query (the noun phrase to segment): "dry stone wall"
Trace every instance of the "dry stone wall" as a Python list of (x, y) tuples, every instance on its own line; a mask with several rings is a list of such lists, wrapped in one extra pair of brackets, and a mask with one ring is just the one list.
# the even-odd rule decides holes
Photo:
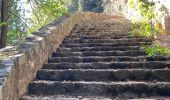
[(28, 85), (35, 77), (37, 70), (41, 68), (42, 67), (44, 63), (46, 63), (48, 59), (51, 55), (61, 43), (65, 36), (69, 35), (69, 34), (76, 24), (77, 24), (83, 21), (91, 21), (89, 22), (98, 21), (104, 21), (110, 19), (119, 20), (120, 22), (123, 21), (122, 26), (126, 33), (130, 29), (130, 25), (128, 20), (123, 20), (123, 17), (117, 16), (112, 16), (103, 14), (91, 13), (81, 13), (79, 12), (75, 14), (63, 17), (57, 20), (50, 24), (43, 27), (37, 31), (35, 32), (30, 36), (22, 40), (20, 40), (14, 44), (14, 45), (0, 50), (0, 100), (18, 100), (18, 98), (22, 95), (27, 92), (27, 89)]

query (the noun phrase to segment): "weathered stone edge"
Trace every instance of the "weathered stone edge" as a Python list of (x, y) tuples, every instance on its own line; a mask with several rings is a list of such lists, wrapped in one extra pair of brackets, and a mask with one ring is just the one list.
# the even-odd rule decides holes
[(3, 55), (5, 59), (1, 58), (0, 59), (0, 100), (18, 100), (18, 98), (22, 95), (27, 92), (27, 89), (28, 85), (34, 78), (38, 69), (40, 69), (47, 60), (60, 44), (62, 40), (63, 40), (65, 36), (69, 35), (69, 34), (76, 24), (82, 21), (96, 21), (109, 19), (114, 18), (123, 18), (119, 16), (112, 16), (103, 14), (91, 13), (83, 13), (79, 12), (75, 14), (63, 17), (43, 27), (37, 31), (33, 33), (34, 34), (24, 39), (17, 42), (12, 46), (0, 50), (1, 55)]

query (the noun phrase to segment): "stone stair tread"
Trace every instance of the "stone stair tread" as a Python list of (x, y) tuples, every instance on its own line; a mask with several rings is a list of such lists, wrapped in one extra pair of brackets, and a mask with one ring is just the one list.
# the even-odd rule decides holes
[(170, 69), (56, 69), (58, 70), (52, 69), (41, 69), (39, 70), (50, 71), (57, 71), (61, 72), (66, 71), (100, 71), (98, 72), (103, 71), (131, 71), (129, 72), (138, 71), (170, 71)]
[(163, 84), (166, 85), (170, 85), (170, 82), (163, 82), (165, 81), (158, 82), (160, 81), (156, 82), (154, 82), (148, 81), (150, 82), (140, 81), (130, 81), (126, 82), (122, 81), (116, 82), (111, 81), (107, 82), (99, 81), (89, 81), (91, 82), (83, 81), (55, 81), (41, 80), (36, 80), (30, 83), (33, 84), (35, 83), (36, 85), (36, 83), (49, 84), (49, 85), (55, 83), (63, 83), (70, 84), (68, 83), (73, 84), (80, 84), (78, 83), (85, 84), (97, 84), (112, 85), (118, 85), (116, 84), (120, 85), (118, 84), (123, 85), (130, 85), (134, 86), (131, 84), (143, 84), (150, 85), (148, 84), (155, 85)]
[(64, 39), (62, 43), (98, 43), (102, 42), (107, 43), (113, 43), (116, 42), (114, 43), (119, 42), (153, 42), (151, 40), (143, 39), (67, 39), (66, 37), (65, 41)]
[(40, 80), (62, 81), (66, 80), (65, 81), (101, 81), (126, 81), (130, 80), (141, 81), (141, 80), (146, 81), (170, 81), (170, 69), (70, 69), (56, 70), (46, 69), (42, 69), (38, 71), (37, 75), (37, 79)]
[(96, 56), (92, 57), (78, 57), (74, 56), (76, 57), (53, 57), (49, 58), (49, 63), (54, 62), (58, 63), (61, 62), (66, 62), (75, 63), (79, 63), (94, 62), (102, 62), (102, 61), (106, 62), (121, 61), (146, 61), (147, 59), (147, 57), (145, 56), (138, 56), (134, 57), (128, 56), (116, 56), (102, 57), (101, 56), (97, 57)]
[(73, 52), (77, 52), (92, 51), (97, 51), (95, 52), (104, 51), (112, 51), (114, 50), (117, 51), (115, 50), (120, 51), (135, 50), (142, 50), (142, 48), (138, 46), (119, 46), (115, 47), (109, 46), (101, 46), (103, 47), (99, 46), (95, 46), (97, 47), (61, 47), (56, 50), (56, 52), (69, 52), (67, 51)]
[[(63, 48), (68, 49), (77, 48), (81, 49), (80, 48), (84, 49), (87, 48), (106, 48), (104, 47), (108, 48), (129, 48), (127, 47), (132, 48), (138, 48), (136, 47), (141, 48), (140, 46), (115, 46), (117, 47), (109, 46), (105, 46), (101, 47), (101, 46), (96, 47), (98, 46), (94, 47), (71, 47), (73, 48), (67, 47), (61, 47), (57, 49), (65, 49)], [(129, 49), (127, 49), (127, 50), (128, 50)]]
[[(105, 59), (109, 58), (107, 59), (111, 58), (109, 59), (114, 58), (133, 58), (131, 59), (135, 58), (133, 59), (137, 58), (135, 59), (140, 58), (145, 58), (147, 62), (148, 61), (168, 61), (170, 60), (170, 56), (163, 56), (149, 57), (145, 54), (137, 55), (135, 55), (133, 51), (132, 55), (128, 54), (130, 55), (122, 55), (124, 54), (120, 55), (121, 54), (117, 55), (119, 54), (116, 55), (116, 53), (114, 50), (115, 54), (113, 55), (109, 54), (107, 55), (94, 55), (94, 54), (90, 56), (91, 55), (83, 55), (82, 56), (83, 52), (79, 51), (72, 52), (71, 50), (71, 52), (67, 52), (63, 50), (60, 51), (62, 52), (56, 52), (52, 54), (54, 55), (50, 58), (56, 58), (65, 59), (74, 58), (72, 59), (76, 58), (85, 59), (91, 58), (92, 59), (99, 58), (97, 59), (101, 58)], [(97, 54), (97, 52), (101, 52), (99, 51), (85, 51), (84, 50), (84, 54), (90, 52), (95, 52)], [(122, 53), (127, 52), (127, 50), (125, 51), (120, 51), (120, 49), (117, 53), (121, 52)], [(108, 51), (102, 51), (105, 52), (110, 52)]]
[(115, 99), (115, 100), (119, 99), (117, 100), (121, 99), (125, 100), (123, 99), (127, 100), (125, 99), (132, 100), (169, 100), (170, 97), (161, 97), (163, 96), (155, 97), (157, 96), (153, 97), (141, 98), (137, 98), (133, 99), (131, 98), (127, 99), (129, 98), (124, 99), (126, 98), (116, 97), (109, 97), (111, 98), (103, 97), (91, 96), (87, 97), (86, 95), (86, 97), (82, 96), (76, 96), (62, 95), (55, 95), (47, 96), (43, 96), (29, 95), (30, 96), (25, 96), (20, 99), (21, 100), (111, 100)]
[(40, 80), (30, 83), (29, 90), (30, 90), (30, 94), (41, 95), (48, 95), (63, 94), (67, 94), (77, 96), (75, 95), (92, 96), (105, 96), (107, 97), (121, 95), (124, 97), (126, 96), (128, 97), (130, 96), (126, 94), (130, 94), (134, 95), (131, 97), (138, 97), (145, 96), (143, 97), (152, 96), (159, 96), (157, 95), (164, 96), (169, 96), (170, 94), (170, 82), (146, 82), (140, 81), (142, 82), (137, 81), (121, 82), (100, 82), (92, 81), (94, 82), (76, 81), (38, 81)]
[[(140, 40), (153, 41), (151, 39), (147, 38), (134, 38), (136, 37), (129, 38), (125, 37), (127, 38), (123, 37), (122, 38), (110, 39), (111, 38), (107, 39), (103, 38), (104, 39), (100, 38), (102, 39), (95, 39), (97, 38), (91, 39), (85, 39), (83, 40), (96, 41), (97, 40), (98, 41), (103, 40), (101, 41), (108, 40), (112, 41), (113, 39), (113, 41), (118, 40)], [(82, 40), (79, 38), (75, 38), (69, 39), (71, 38), (66, 38), (63, 40), (71, 40), (69, 41), (74, 40), (72, 41), (77, 40)]]
[[(79, 57), (50, 57), (53, 58), (82, 58), (80, 59), (86, 58), (84, 59), (89, 58), (95, 59), (96, 58), (102, 58), (100, 59), (104, 58), (102, 59), (109, 58), (122, 58), (120, 57), (125, 58), (135, 58), (136, 57), (131, 56), (110, 56), (112, 57), (108, 56), (104, 57), (99, 56), (85, 57), (77, 56)], [(149, 57), (145, 55), (143, 56), (136, 56), (137, 59), (138, 58), (145, 58)]]
[[(139, 52), (144, 52), (144, 50), (128, 50), (124, 51), (114, 50), (116, 51), (111, 50), (109, 51), (85, 51), (88, 52), (136, 52), (134, 51)], [(83, 53), (81, 52), (76, 52), (79, 53)], [(58, 53), (60, 53), (59, 51)], [(76, 53), (75, 51), (74, 53)], [(62, 53), (62, 52), (61, 51), (61, 53)]]
[[(119, 35), (123, 36), (127, 36), (127, 34), (123, 32), (123, 31), (119, 29), (120, 30), (91, 30), (77, 31), (76, 33), (76, 31), (71, 34), (74, 35), (82, 35), (80, 34), (89, 35), (113, 35), (118, 36)], [(99, 34), (96, 34), (97, 33)]]
[[(98, 37), (94, 36), (69, 36), (65, 38), (70, 40), (74, 39), (72, 40), (77, 39), (125, 39), (126, 38), (131, 39), (135, 39), (137, 37), (127, 37), (129, 36), (125, 37), (121, 37), (109, 36), (96, 36)], [(139, 39), (140, 39), (140, 38), (139, 37)]]
[[(94, 64), (97, 64), (98, 63), (112, 64), (112, 63), (167, 63), (167, 64), (170, 64), (170, 61), (128, 61), (128, 62), (96, 62), (96, 63), (94, 63)], [(83, 63), (77, 63), (77, 64), (83, 64)], [(90, 63), (84, 63), (84, 64), (90, 64)], [(93, 63), (92, 64), (93, 64)]]
[(134, 62), (130, 61), (132, 62), (100, 62), (84, 63), (65, 63), (67, 62), (63, 63), (49, 63), (44, 65), (45, 70), (46, 69), (50, 68), (48, 69), (67, 69), (65, 68), (70, 69), (109, 69), (107, 68), (112, 69), (123, 69), (127, 68), (131, 69), (136, 68), (144, 68), (159, 69), (170, 68), (170, 63), (166, 61), (144, 61), (146, 62), (142, 61), (144, 62), (140, 61), (134, 61), (136, 62), (132, 61)]
[(76, 96), (61, 95), (46, 96), (38, 96), (34, 95), (36, 96), (25, 96), (20, 99), (21, 100), (112, 100), (112, 98), (99, 97), (95, 97), (94, 95), (94, 97), (90, 97)]
[(112, 47), (117, 46), (134, 46), (141, 45), (139, 46), (151, 45), (151, 43), (149, 42), (134, 42), (130, 43), (129, 42), (125, 43), (86, 43), (78, 44), (74, 43), (68, 44), (61, 44), (60, 47), (93, 47), (98, 46), (96, 47), (101, 46), (114, 46)]
[(77, 60), (81, 62), (87, 62), (85, 61), (89, 62), (93, 62), (94, 60), (98, 62), (101, 62), (102, 60), (106, 62), (109, 61), (109, 62), (114, 61), (120, 61), (122, 58), (122, 61), (169, 61), (170, 59), (170, 57), (169, 56), (161, 57), (149, 57), (145, 55), (141, 56), (105, 56), (107, 57), (103, 56), (83, 56), (85, 57), (81, 56), (77, 56), (63, 57), (58, 57), (52, 56), (54, 57), (49, 58), (49, 60), (60, 61), (65, 62), (63, 61), (67, 62), (76, 60), (77, 62)]
[(53, 53), (53, 56), (56, 57), (58, 56), (61, 57), (76, 56), (137, 56), (141, 55), (139, 56), (143, 55), (143, 56), (147, 54), (142, 50), (132, 50), (122, 51), (116, 50), (114, 51), (92, 51), (78, 52), (57, 52)]
[(81, 45), (79, 46), (83, 45), (81, 46), (86, 45), (90, 45), (88, 46), (93, 45), (112, 45), (110, 46), (115, 45), (122, 45), (127, 44), (125, 45), (130, 44), (128, 45), (137, 44), (150, 44), (153, 42), (120, 42), (116, 43), (118, 42), (109, 43), (105, 42), (107, 43), (100, 43), (102, 42), (94, 43), (70, 43), (72, 42), (68, 43), (70, 44), (64, 43), (60, 45)]
[[(128, 35), (124, 33), (120, 30), (101, 30), (103, 31), (99, 30), (97, 31), (81, 31), (72, 33), (72, 35), (79, 35), (83, 34), (88, 35), (96, 35), (94, 36), (99, 35), (112, 35), (116, 36), (121, 35), (122, 36), (126, 36)], [(96, 34), (97, 33), (99, 34)]]
[(140, 41), (131, 40), (125, 41), (108, 41), (110, 40), (104, 41), (85, 41), (79, 40), (81, 41), (63, 41), (62, 44), (64, 45), (68, 43), (69, 44), (73, 44), (78, 45), (76, 44), (82, 45), (86, 45), (84, 44), (91, 45), (96, 44), (97, 45), (101, 44), (102, 45), (111, 45), (112, 42), (112, 45), (121, 44), (119, 45), (129, 44), (129, 46), (131, 41), (132, 43), (130, 44), (134, 44), (134, 42), (137, 44), (143, 44), (141, 43), (146, 44), (151, 44), (151, 42), (144, 41), (146, 42)]
[(141, 41), (139, 40), (143, 41), (143, 40), (151, 42), (153, 41), (151, 39), (143, 38), (119, 38), (115, 39), (109, 38), (108, 39), (104, 38), (98, 39), (96, 38), (92, 39), (88, 39), (74, 38), (65, 38), (64, 41), (115, 41), (128, 40), (135, 40), (133, 41), (137, 40)]
[(139, 38), (139, 39), (142, 37), (138, 37), (126, 36), (110, 36), (112, 35), (106, 36), (108, 35), (102, 36), (95, 36), (89, 35), (85, 35), (81, 34), (83, 35), (74, 35), (66, 36), (66, 38), (73, 39), (124, 39), (125, 38), (130, 39)]
[(95, 46), (97, 47), (61, 47), (56, 50), (56, 52), (70, 52), (68, 51), (73, 52), (83, 51), (81, 52), (86, 51), (103, 51), (118, 50), (122, 51), (131, 50), (139, 50), (142, 48), (138, 46), (119, 46), (115, 47), (111, 46), (102, 46), (104, 47), (98, 46), (99, 47)]

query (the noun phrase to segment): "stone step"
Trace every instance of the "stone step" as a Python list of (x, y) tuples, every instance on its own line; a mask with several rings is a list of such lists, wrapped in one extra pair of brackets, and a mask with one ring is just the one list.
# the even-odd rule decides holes
[(57, 52), (53, 53), (53, 56), (56, 57), (63, 57), (78, 56), (86, 57), (89, 56), (143, 56), (147, 54), (142, 50), (138, 51), (140, 50), (128, 50), (126, 51), (92, 51), (78, 52)]
[[(84, 24), (82, 25), (82, 24), (75, 27), (75, 30), (81, 30), (82, 32), (83, 30), (107, 29), (108, 28), (108, 29), (111, 29), (116, 27), (119, 27), (122, 26), (120, 23), (118, 24), (119, 23), (113, 22), (117, 24), (109, 24), (109, 25), (107, 24), (107, 26), (106, 26), (106, 23), (103, 23), (101, 22), (101, 23), (91, 23), (91, 24)], [(102, 23), (102, 24), (101, 23)]]
[(105, 51), (118, 50), (122, 51), (133, 50), (140, 50), (141, 47), (137, 46), (119, 46), (115, 47), (111, 46), (101, 46), (103, 47), (99, 46), (95, 46), (97, 47), (69, 47), (71, 48), (62, 47), (58, 48), (56, 52), (77, 52), (92, 51)]
[(136, 61), (134, 62), (106, 62), (108, 63), (104, 62), (99, 62), (83, 63), (52, 63), (44, 64), (44, 69), (135, 69), (133, 68), (138, 69), (145, 69), (143, 68), (152, 69), (165, 69), (170, 68), (170, 62), (162, 61)]
[(99, 35), (93, 36), (95, 35), (86, 35), (80, 34), (82, 35), (74, 35), (66, 36), (66, 39), (127, 39), (125, 38), (130, 39), (134, 39), (138, 38), (141, 39), (139, 38), (144, 39), (140, 37), (124, 36), (116, 36), (112, 35), (114, 36), (110, 35)]
[(116, 42), (114, 43), (125, 42), (153, 42), (151, 40), (147, 39), (134, 39), (136, 38), (132, 39), (134, 38), (130, 39), (67, 39), (67, 38), (61, 43), (65, 43), (63, 44), (68, 43), (112, 43)]
[[(83, 39), (85, 38), (80, 38), (84, 36), (79, 36), (81, 37), (70, 37), (63, 39), (66, 41), (82, 41), (80, 40), (85, 41), (100, 41), (98, 42), (102, 41), (106, 42), (104, 41), (113, 41), (111, 42), (116, 41), (124, 41), (125, 42), (129, 40), (130, 41), (147, 41), (152, 42), (152, 40), (148, 38), (144, 38), (130, 37), (125, 37), (127, 38), (121, 37), (107, 38), (101, 37), (87, 38)], [(89, 37), (91, 37), (90, 35)]]
[[(117, 34), (117, 36), (119, 32), (119, 35), (122, 35), (124, 30), (122, 31), (119, 27), (119, 29), (115, 29), (113, 28), (111, 29), (95, 29), (91, 30), (87, 29), (79, 29), (73, 30), (75, 31), (71, 34), (77, 34), (81, 33), (81, 34), (85, 33), (86, 34)], [(124, 33), (124, 34), (125, 34), (126, 33)], [(127, 33), (126, 34), (127, 36)]]
[(95, 34), (93, 35), (98, 34), (103, 34), (101, 35), (105, 34), (108, 35), (106, 34), (119, 35), (128, 35), (127, 32), (126, 34), (124, 29), (123, 31), (119, 29), (117, 30), (112, 29), (110, 30), (84, 30), (82, 31), (78, 30), (73, 32), (72, 34), (74, 35), (79, 34), (85, 34), (86, 35), (93, 34), (91, 35)]
[(116, 96), (127, 97), (125, 96), (132, 97), (139, 97), (156, 96), (169, 96), (170, 94), (170, 83), (168, 82), (158, 82), (154, 83), (150, 82), (92, 82), (76, 81), (72, 82), (68, 81), (61, 82), (57, 81), (33, 81), (29, 86), (29, 93), (35, 95), (67, 95), (80, 96), (78, 95), (87, 96), (102, 96), (111, 97)]
[(108, 29), (112, 30), (120, 26), (121, 25), (108, 25), (110, 26), (100, 25), (101, 26), (96, 25), (98, 26), (88, 27), (89, 26), (85, 27), (80, 27), (82, 28), (77, 27), (77, 29), (84, 30), (96, 30), (97, 29), (98, 30), (102, 29), (106, 29), (110, 30)]
[(95, 57), (91, 56), (93, 57), (89, 56), (91, 57), (53, 57), (49, 58), (48, 62), (51, 63), (59, 63), (63, 62), (76, 63), (80, 63), (95, 62), (110, 62), (121, 61), (119, 62), (126, 61), (146, 61), (147, 59), (147, 57), (145, 56), (138, 56), (134, 57), (128, 56), (116, 56), (102, 57), (98, 56), (100, 57)]
[(59, 46), (62, 47), (89, 47), (104, 46), (114, 46), (112, 47), (121, 46), (137, 46), (138, 45), (139, 46), (150, 45), (153, 43), (151, 42), (120, 42), (118, 43), (68, 43), (64, 44), (64, 43)]
[(40, 80), (60, 81), (104, 81), (108, 82), (115, 81), (151, 81), (151, 82), (164, 81), (170, 82), (170, 70), (168, 69), (72, 69), (58, 70), (54, 70), (42, 69), (37, 72), (37, 79)]
[(18, 100), (113, 100), (114, 98), (99, 97), (95, 96), (94, 97), (90, 96), (89, 97), (77, 96), (59, 95), (45, 96), (37, 96), (33, 95), (35, 96), (24, 96)]
[(49, 58), (48, 62), (51, 63), (60, 63), (64, 62), (75, 63), (81, 63), (96, 62), (116, 62), (114, 61), (118, 62), (118, 61), (120, 62), (125, 61), (123, 62), (130, 61), (170, 61), (170, 57), (155, 57), (139, 56), (133, 56), (135, 57), (131, 56), (106, 56), (108, 57), (100, 56), (89, 56), (85, 57), (77, 56), (78, 57), (74, 56), (70, 56), (72, 57), (53, 57)]
[(101, 34), (103, 35), (104, 34), (108, 35), (106, 34), (117, 35), (128, 35), (126, 32), (126, 34), (122, 32), (124, 31), (120, 30), (116, 30), (113, 29), (109, 30), (82, 30), (84, 31), (78, 30), (74, 31), (71, 35), (82, 35), (80, 34), (91, 35), (89, 34), (94, 35), (98, 34), (96, 35)]
[(34, 95), (30, 96), (24, 96), (18, 100), (128, 100), (126, 99), (131, 100), (170, 100), (167, 98), (170, 98), (170, 97), (157, 96), (153, 97), (154, 96), (150, 97), (150, 96), (145, 98), (133, 97), (126, 98), (120, 97), (116, 96), (118, 97), (109, 97), (109, 98), (98, 96), (74, 96), (62, 95), (58, 95), (44, 96), (37, 96)]

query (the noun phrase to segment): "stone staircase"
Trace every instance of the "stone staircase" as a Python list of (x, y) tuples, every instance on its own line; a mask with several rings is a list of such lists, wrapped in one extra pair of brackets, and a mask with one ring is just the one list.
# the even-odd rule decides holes
[(20, 100), (102, 100), (125, 99), (156, 99), (160, 100), (160, 98), (169, 98), (166, 96), (170, 96), (170, 69), (169, 71), (170, 64), (168, 61), (170, 58), (166, 57), (152, 58), (146, 56), (145, 52), (139, 47), (146, 45), (150, 45), (153, 41), (145, 38), (128, 36), (127, 33), (122, 32), (121, 25), (116, 25), (110, 22), (100, 22), (93, 23), (91, 22), (83, 22), (75, 27), (70, 36), (67, 36), (63, 41), (59, 48), (54, 52), (52, 56), (49, 60), (47, 64), (44, 64), (43, 68), (38, 71), (36, 78), (29, 86), (29, 91), (28, 95), (22, 97)]

